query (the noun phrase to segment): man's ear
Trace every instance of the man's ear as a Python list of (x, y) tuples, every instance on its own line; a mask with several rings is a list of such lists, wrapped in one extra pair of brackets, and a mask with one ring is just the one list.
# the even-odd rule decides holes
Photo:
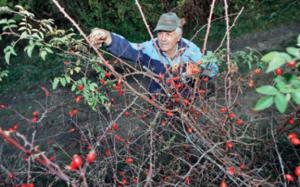
[(184, 17), (180, 19), (180, 24), (182, 28), (186, 23), (186, 19)]

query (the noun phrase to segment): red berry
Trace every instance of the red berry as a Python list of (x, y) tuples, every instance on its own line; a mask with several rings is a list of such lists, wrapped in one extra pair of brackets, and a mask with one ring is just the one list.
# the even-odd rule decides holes
[(192, 184), (191, 183), (191, 180), (189, 176), (185, 177), (184, 181), (185, 179), (185, 184), (188, 185)]
[(133, 183), (136, 184), (138, 183), (138, 178), (134, 177), (136, 178), (133, 178)]
[(77, 103), (79, 103), (81, 100), (82, 96), (76, 96), (75, 101)]
[(232, 119), (236, 118), (236, 114), (235, 113), (231, 113), (228, 115), (230, 119)]
[(5, 109), (7, 106), (3, 104), (0, 104), (0, 109)]
[(125, 185), (129, 184), (128, 183), (126, 178), (123, 178), (122, 180), (122, 184)]
[(288, 134), (288, 139), (297, 138), (297, 136), (298, 136), (296, 132), (292, 132)]
[(55, 159), (55, 155), (51, 155), (49, 159), (50, 161), (54, 161)]
[(208, 77), (204, 77), (202, 80), (207, 83), (209, 80), (209, 78)]
[(222, 180), (221, 184), (220, 182), (220, 187), (228, 187), (228, 186), (225, 180)]
[(222, 113), (228, 112), (227, 111), (226, 107), (221, 107), (219, 111)]
[(190, 103), (191, 102), (187, 99), (183, 99), (185, 100), (183, 101), (185, 106), (188, 106)]
[(33, 116), (38, 116), (39, 115), (38, 111), (34, 111), (33, 114)]
[(254, 81), (251, 79), (249, 79), (247, 83), (249, 88), (253, 88), (254, 86)]
[(90, 151), (87, 155), (86, 159), (89, 164), (91, 164), (93, 161), (94, 163), (94, 161), (96, 157), (96, 153), (93, 149), (92, 151)]
[(119, 130), (119, 127), (117, 123), (113, 123), (112, 125), (112, 129), (117, 130)]
[(9, 129), (9, 131), (15, 132), (13, 131), (15, 131), (19, 128), (19, 124), (17, 123), (13, 124)]
[(233, 142), (232, 141), (228, 141), (226, 142), (226, 146), (228, 149), (232, 149), (233, 147)]
[(132, 164), (133, 162), (133, 158), (129, 157), (126, 159), (126, 163), (128, 164)]
[(198, 94), (202, 96), (205, 94), (206, 90), (202, 89), (199, 89)]
[(298, 177), (300, 177), (300, 166), (297, 166), (294, 171), (295, 175)]
[(83, 162), (82, 158), (78, 155), (76, 154), (72, 156), (74, 157), (73, 158), (70, 166), (72, 170), (73, 169), (76, 169), (80, 167), (81, 167), (81, 166)]
[(241, 164), (239, 166), (241, 170), (244, 170), (246, 167), (247, 166), (243, 163), (239, 163)]
[(68, 113), (70, 117), (73, 117), (77, 115), (79, 111), (79, 110), (75, 108), (70, 111), (68, 112), (70, 113)]
[(296, 61), (295, 60), (291, 60), (293, 61), (289, 61), (287, 64), (287, 67), (294, 68), (296, 67)]
[(104, 155), (107, 157), (111, 156), (111, 153), (109, 149), (106, 149)]
[(105, 78), (110, 78), (111, 76), (110, 72), (105, 72)]
[(22, 184), (21, 187), (34, 187), (34, 184), (32, 183), (28, 183), (26, 184)]
[(235, 168), (232, 166), (230, 166), (227, 170), (228, 174), (233, 175), (235, 174)]
[(9, 171), (7, 175), (8, 179), (11, 180), (15, 177), (13, 173)]
[(129, 116), (129, 112), (127, 111), (123, 114), (127, 117)]
[(290, 118), (288, 121), (288, 124), (292, 125), (296, 123), (295, 122), (294, 118)]
[(83, 87), (85, 86), (81, 84), (77, 86), (77, 90), (79, 91), (83, 91), (85, 87)]
[(194, 130), (190, 127), (187, 128), (188, 133), (190, 133), (190, 135), (193, 131)]
[(261, 69), (260, 68), (256, 68), (254, 71), (255, 74), (257, 75), (261, 73)]
[(124, 138), (119, 135), (115, 135), (115, 139), (120, 142), (124, 142), (126, 140)]
[(294, 181), (294, 177), (290, 174), (286, 174), (285, 177), (286, 181), (290, 182)]
[(159, 79), (162, 80), (163, 80), (164, 76), (164, 74), (163, 73), (159, 73)]
[(173, 115), (173, 113), (169, 111), (167, 111), (166, 114), (167, 117), (172, 117)]
[(275, 70), (275, 74), (279, 76), (281, 76), (283, 74), (283, 70), (280, 68), (279, 68)]
[(296, 138), (298, 137), (294, 137), (290, 139), (290, 142), (294, 145), (300, 145), (300, 139)]
[(64, 65), (69, 65), (71, 63), (68, 61), (64, 61), (64, 63), (63, 61)]
[(38, 121), (38, 117), (36, 116), (35, 115), (32, 119), (33, 124), (34, 123), (37, 123)]
[(167, 124), (167, 122), (163, 120), (162, 119), (161, 124), (164, 128)]
[(237, 119), (236, 122), (237, 125), (241, 125), (245, 122), (241, 119)]

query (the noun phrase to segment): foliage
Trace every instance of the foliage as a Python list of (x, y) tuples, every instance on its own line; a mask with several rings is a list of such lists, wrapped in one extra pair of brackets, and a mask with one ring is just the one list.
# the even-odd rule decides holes
[[(33, 54), (38, 55), (44, 62), (47, 56), (53, 54), (54, 52), (58, 55), (66, 59), (65, 64), (67, 66), (64, 78), (54, 79), (53, 88), (57, 88), (57, 84), (59, 81), (63, 87), (74, 84), (75, 86), (77, 81), (70, 77), (81, 72), (81, 66), (84, 66), (84, 62), (90, 61), (83, 55), (77, 57), (73, 50), (82, 51), (82, 53), (87, 53), (87, 48), (83, 44), (81, 39), (77, 39), (75, 34), (72, 29), (68, 30), (59, 29), (54, 25), (54, 21), (51, 19), (42, 19), (40, 20), (36, 19), (34, 14), (26, 10), (21, 6), (17, 5), (16, 8), (19, 11), (11, 11), (22, 17), (18, 23), (13, 19), (7, 19), (5, 18), (0, 20), (0, 24), (3, 24), (2, 30), (4, 34), (9, 33), (17, 37), (17, 40), (14, 41), (9, 45), (4, 48), (4, 54), (6, 62), (9, 64), (11, 55), (17, 56), (15, 49), (18, 44), (22, 42), (22, 45), (25, 45), (24, 50), (28, 57), (32, 58)], [(99, 103), (104, 104), (108, 102), (107, 98), (100, 92), (95, 95), (95, 91), (96, 87), (92, 84), (88, 87), (91, 91), (83, 94), (88, 104), (89, 104), (94, 108)], [(99, 62), (97, 59), (89, 63), (95, 64)], [(99, 66), (97, 72), (103, 71)], [(69, 54), (65, 52), (69, 50)], [(90, 80), (84, 80), (90, 82)]]
[(281, 71), (281, 67), (285, 65), (287, 66), (286, 72), (283, 76), (275, 72), (278, 76), (274, 80), (274, 85), (268, 85), (262, 86), (256, 89), (257, 92), (266, 96), (257, 101), (255, 106), (255, 110), (262, 110), (270, 107), (274, 102), (277, 109), (283, 114), (286, 110), (289, 102), (292, 101), (298, 106), (300, 103), (300, 79), (297, 75), (299, 71), (300, 67), (300, 63), (298, 63), (300, 59), (300, 34), (298, 37), (297, 46), (299, 47), (288, 47), (285, 52), (270, 52), (263, 56), (261, 60), (267, 64), (267, 68), (266, 73), (274, 72), (272, 71), (277, 70)]

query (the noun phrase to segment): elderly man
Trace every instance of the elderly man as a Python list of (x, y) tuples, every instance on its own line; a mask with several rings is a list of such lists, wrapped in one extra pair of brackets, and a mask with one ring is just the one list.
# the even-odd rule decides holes
[[(181, 22), (177, 15), (173, 12), (169, 12), (161, 15), (156, 27), (154, 30), (157, 34), (157, 38), (153, 40), (140, 43), (132, 43), (121, 36), (103, 29), (93, 29), (89, 37), (94, 44), (98, 46), (104, 43), (107, 50), (116, 56), (125, 59), (136, 62), (141, 63), (143, 67), (149, 69), (158, 75), (161, 74), (166, 74), (166, 67), (170, 68), (171, 72), (178, 70), (182, 65), (186, 65), (185, 72), (179, 72), (180, 75), (189, 76), (200, 73), (199, 65), (206, 70), (205, 75), (211, 78), (215, 76), (218, 72), (218, 68), (216, 64), (201, 64), (201, 59), (202, 55), (199, 48), (193, 43), (182, 37), (182, 27)], [(152, 79), (149, 86), (149, 90), (151, 93), (160, 92), (161, 86)]]

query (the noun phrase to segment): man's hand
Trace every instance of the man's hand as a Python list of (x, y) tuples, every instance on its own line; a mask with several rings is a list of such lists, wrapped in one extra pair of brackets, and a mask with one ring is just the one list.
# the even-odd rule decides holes
[(200, 69), (198, 65), (199, 64), (188, 63), (187, 66), (187, 71), (186, 69), (187, 76), (190, 76), (199, 75), (200, 71)]
[(103, 29), (95, 28), (91, 30), (91, 32), (88, 38), (89, 38), (89, 39), (92, 43), (93, 44), (98, 47), (101, 47), (103, 43), (106, 45), (110, 45), (112, 41), (111, 33), (108, 31)]

